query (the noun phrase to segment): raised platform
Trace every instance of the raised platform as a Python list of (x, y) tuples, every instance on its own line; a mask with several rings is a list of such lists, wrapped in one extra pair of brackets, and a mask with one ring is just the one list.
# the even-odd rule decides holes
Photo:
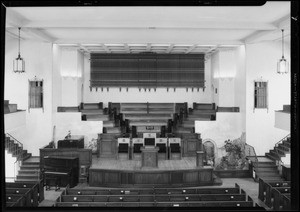
[(216, 183), (213, 173), (213, 168), (209, 167), (204, 167), (202, 168), (196, 167), (196, 157), (185, 157), (180, 160), (158, 160), (158, 168), (146, 167), (141, 167), (141, 160), (114, 159), (108, 158), (93, 158), (92, 165), (89, 170), (89, 186), (100, 187), (133, 187), (137, 186), (150, 187), (157, 187), (161, 186), (168, 187), (176, 186), (178, 187), (215, 185)]

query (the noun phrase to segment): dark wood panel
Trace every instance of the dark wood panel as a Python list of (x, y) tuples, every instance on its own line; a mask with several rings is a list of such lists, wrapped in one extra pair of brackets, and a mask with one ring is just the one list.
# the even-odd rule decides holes
[(97, 169), (91, 168), (89, 175), (89, 185), (98, 187), (115, 186), (119, 187), (134, 186), (159, 186), (163, 185), (164, 186), (171, 187), (174, 185), (178, 186), (191, 185), (196, 185), (194, 186), (203, 185), (213, 185), (213, 168), (197, 169), (186, 170), (170, 171), (166, 170), (150, 171), (133, 171), (109, 170)]
[(188, 172), (184, 173), (184, 183), (189, 183), (187, 184), (191, 183), (199, 181), (198, 180), (198, 171), (194, 171), (192, 172)]
[(200, 150), (200, 145), (201, 141), (199, 140), (189, 140), (188, 138), (184, 138), (186, 139), (183, 139), (183, 155), (184, 157), (189, 156), (196, 156), (196, 151), (199, 150)]

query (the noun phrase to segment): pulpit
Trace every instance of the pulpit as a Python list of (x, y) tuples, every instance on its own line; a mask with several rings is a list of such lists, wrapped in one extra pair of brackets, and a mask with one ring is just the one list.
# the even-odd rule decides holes
[(142, 155), (142, 167), (154, 167), (154, 168), (158, 167), (158, 153), (159, 149), (158, 147), (148, 146), (150, 147), (146, 146), (145, 147), (141, 147)]

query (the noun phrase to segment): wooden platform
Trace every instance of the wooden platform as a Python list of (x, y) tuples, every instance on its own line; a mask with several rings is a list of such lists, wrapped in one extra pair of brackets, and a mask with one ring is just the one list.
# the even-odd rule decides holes
[(158, 168), (146, 167), (141, 167), (141, 160), (116, 159), (104, 158), (93, 158), (92, 165), (89, 170), (89, 185), (99, 187), (113, 186), (114, 187), (148, 186), (152, 187), (161, 186), (167, 187), (178, 186), (195, 186), (214, 185), (213, 168), (209, 167), (200, 168), (196, 166), (196, 157), (185, 157), (180, 160), (158, 160)]

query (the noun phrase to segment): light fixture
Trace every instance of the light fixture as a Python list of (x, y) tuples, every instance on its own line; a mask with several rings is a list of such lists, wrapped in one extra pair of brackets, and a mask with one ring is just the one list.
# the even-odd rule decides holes
[(19, 49), (18, 53), (18, 57), (14, 60), (13, 65), (13, 71), (16, 73), (24, 73), (25, 71), (25, 62), (23, 58), (21, 57), (20, 50), (20, 29), (21, 29), (19, 26), (18, 30), (19, 28), (19, 38), (18, 42), (19, 40), (18, 51)]
[(287, 61), (284, 57), (284, 37), (283, 32), (284, 34), (284, 29), (280, 30), (282, 31), (282, 58), (278, 60), (277, 65), (277, 73), (282, 74), (288, 73), (288, 66), (289, 66)]

